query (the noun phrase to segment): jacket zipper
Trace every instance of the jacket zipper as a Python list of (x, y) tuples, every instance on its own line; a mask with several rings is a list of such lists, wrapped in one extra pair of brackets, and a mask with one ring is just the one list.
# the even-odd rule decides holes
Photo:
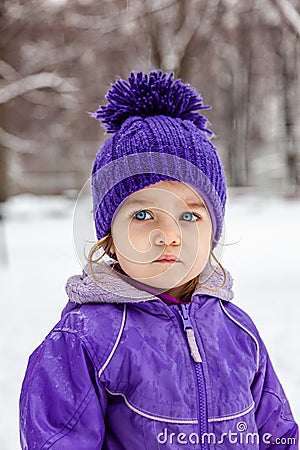
[(184, 330), (186, 335), (192, 358), (193, 358), (196, 363), (201, 363), (202, 359), (196, 342), (194, 330), (190, 321), (189, 314), (189, 309), (188, 305), (182, 304), (180, 310), (179, 308), (179, 313), (181, 317), (183, 324)]
[(198, 409), (199, 425), (200, 431), (199, 438), (201, 449), (207, 449), (207, 443), (202, 441), (202, 437), (207, 431), (206, 408), (206, 397), (202, 364), (202, 360), (200, 352), (196, 341), (195, 334), (193, 327), (190, 320), (189, 313), (189, 304), (181, 304), (180, 306), (176, 307), (182, 322), (187, 341), (194, 364), (193, 364), (195, 371), (197, 383), (198, 397), (198, 403), (197, 401)]

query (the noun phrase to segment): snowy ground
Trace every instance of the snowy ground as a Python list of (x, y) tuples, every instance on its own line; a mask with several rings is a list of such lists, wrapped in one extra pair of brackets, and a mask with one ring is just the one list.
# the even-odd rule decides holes
[[(31, 196), (23, 196), (9, 200), (4, 212), (6, 216), (5, 226), (0, 229), (0, 252), (1, 317), (0, 322), (2, 334), (0, 345), (1, 368), (0, 375), (0, 450), (15, 450), (19, 448), (18, 429), (18, 399), (22, 381), (29, 355), (59, 319), (60, 312), (66, 301), (64, 286), (67, 277), (82, 270), (75, 254), (72, 241), (73, 214), (74, 202), (63, 198), (38, 198)], [(222, 256), (222, 262), (233, 275), (236, 295), (234, 301), (251, 315), (258, 326), (289, 399), (295, 415), (300, 420), (300, 340), (299, 327), (300, 311), (299, 296), (300, 268), (299, 262), (300, 246), (299, 232), (300, 218), (300, 202), (280, 200), (268, 195), (239, 195), (231, 190), (226, 221), (226, 244), (237, 243), (227, 246)]]

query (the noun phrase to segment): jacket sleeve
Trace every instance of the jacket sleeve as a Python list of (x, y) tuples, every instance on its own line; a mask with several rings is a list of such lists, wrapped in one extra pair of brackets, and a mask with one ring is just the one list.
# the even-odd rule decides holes
[(98, 450), (102, 448), (105, 430), (104, 419), (107, 403), (105, 391), (97, 382), (97, 371), (84, 342), (74, 333), (59, 331), (53, 331), (30, 357), (23, 384), (20, 400), (20, 436), (22, 449), (52, 449), (67, 450), (71, 449), (92, 450)]
[(272, 449), (287, 450), (294, 450), (298, 449), (298, 427), (294, 420), (290, 407), (284, 392), (275, 372), (266, 349), (262, 341), (260, 339), (260, 362), (259, 369), (254, 379), (252, 386), (252, 394), (254, 399), (256, 411), (256, 421), (259, 434), (260, 450)]

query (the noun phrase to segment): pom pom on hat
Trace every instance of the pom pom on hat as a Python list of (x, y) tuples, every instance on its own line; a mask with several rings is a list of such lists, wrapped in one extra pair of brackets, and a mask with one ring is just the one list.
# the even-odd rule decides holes
[(114, 133), (120, 130), (123, 123), (130, 117), (137, 116), (143, 118), (152, 116), (161, 115), (190, 121), (202, 131), (212, 134), (210, 130), (206, 128), (208, 120), (196, 111), (211, 108), (207, 105), (203, 105), (201, 96), (188, 85), (183, 83), (179, 80), (174, 81), (174, 75), (172, 72), (169, 76), (161, 71), (153, 71), (148, 75), (141, 72), (131, 74), (127, 81), (120, 79), (112, 85), (106, 96), (108, 104), (99, 108), (95, 113), (89, 113), (95, 118), (101, 121), (104, 125), (108, 133)]

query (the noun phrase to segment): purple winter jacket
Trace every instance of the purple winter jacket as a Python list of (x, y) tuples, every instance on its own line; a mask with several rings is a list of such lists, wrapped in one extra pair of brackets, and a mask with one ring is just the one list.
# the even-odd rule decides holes
[(21, 449), (94, 450), (110, 450), (247, 449), (279, 449), (298, 449), (298, 429), (281, 386), (274, 371), (263, 343), (251, 319), (232, 302), (232, 279), (227, 272), (227, 284), (221, 290), (212, 290), (221, 284), (220, 276), (216, 271), (205, 283), (205, 287), (197, 286), (190, 304), (167, 306), (161, 299), (126, 282), (104, 261), (96, 270), (102, 285), (97, 285), (87, 273), (69, 278), (66, 288), (70, 300), (64, 310), (60, 321), (31, 356), (22, 388), (20, 404)]

